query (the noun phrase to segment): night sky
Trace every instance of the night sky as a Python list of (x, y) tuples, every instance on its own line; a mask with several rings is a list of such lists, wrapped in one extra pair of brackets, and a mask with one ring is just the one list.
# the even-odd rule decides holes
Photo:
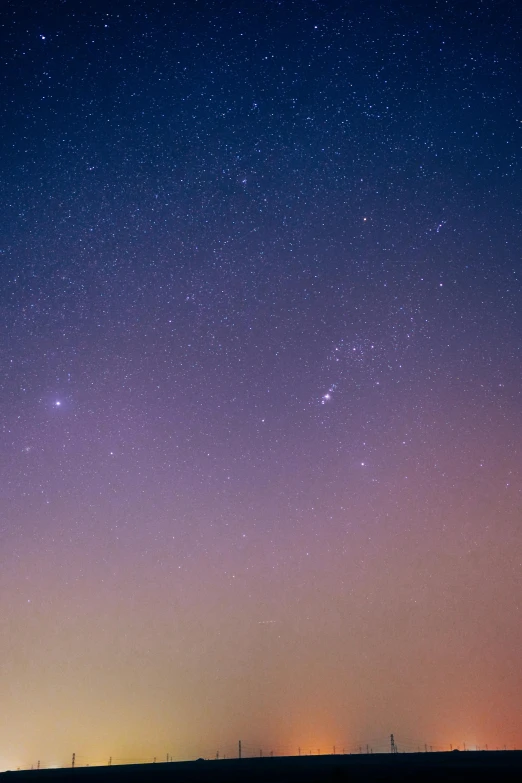
[(74, 750), (79, 764), (236, 754), (238, 738), (248, 754), (387, 747), (391, 731), (400, 749), (522, 745), (522, 463), (522, 221), (522, 9), (518, 1), (414, 2), (247, 0), (112, 3), (89, 0), (10, 0), (2, 5), (0, 289), (0, 768), (68, 763)]

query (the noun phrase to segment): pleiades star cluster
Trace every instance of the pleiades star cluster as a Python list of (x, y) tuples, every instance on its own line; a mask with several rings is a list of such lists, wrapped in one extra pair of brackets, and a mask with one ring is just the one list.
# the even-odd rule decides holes
[(388, 3), (357, 0), (193, 0), (110, 3), (93, 0), (7, 0), (0, 11), (2, 62), (0, 220), (0, 769), (68, 764), (75, 751), (78, 764), (235, 755), (241, 738), (245, 754), (384, 750), (392, 731), (399, 749), (522, 746), (521, 306), (522, 238), (522, 7), (515, 1)]

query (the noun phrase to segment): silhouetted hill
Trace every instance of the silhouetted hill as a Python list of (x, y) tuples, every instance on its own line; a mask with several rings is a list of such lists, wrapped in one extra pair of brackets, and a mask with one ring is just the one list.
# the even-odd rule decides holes
[(522, 781), (522, 751), (469, 751), (438, 753), (353, 755), (263, 758), (182, 762), (104, 767), (78, 767), (74, 769), (60, 769), (0, 773), (0, 783), (35, 781), (36, 776), (41, 783), (68, 783), (73, 780), (77, 783), (165, 783), (311, 783), (321, 783), (325, 781), (355, 783), (391, 782), (454, 783), (489, 781), (496, 783)]

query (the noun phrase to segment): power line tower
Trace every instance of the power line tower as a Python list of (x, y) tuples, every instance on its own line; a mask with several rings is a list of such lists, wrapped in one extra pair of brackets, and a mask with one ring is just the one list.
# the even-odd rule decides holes
[(390, 736), (390, 752), (393, 754), (397, 753), (397, 746), (394, 739), (394, 735), (393, 732)]

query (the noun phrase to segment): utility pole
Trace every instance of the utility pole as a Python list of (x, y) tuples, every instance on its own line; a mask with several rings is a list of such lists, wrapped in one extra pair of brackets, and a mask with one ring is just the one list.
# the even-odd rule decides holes
[(108, 766), (112, 766), (112, 757), (109, 758), (109, 762)]
[(366, 748), (366, 752), (368, 755), (369, 751), (369, 746), (367, 743)]
[(216, 760), (219, 760), (219, 751), (217, 751), (216, 754)]
[(241, 740), (239, 740), (238, 745), (238, 758), (241, 759), (242, 755), (242, 747)]
[(263, 752), (262, 754), (262, 749), (260, 749), (259, 754), (260, 758), (262, 758)]
[(298, 751), (298, 755), (300, 758), (301, 753), (301, 749), (299, 746)]
[(75, 753), (73, 753), (72, 756), (72, 763), (71, 765), (74, 770), (75, 767), (75, 762), (76, 758), (75, 757)]
[(38, 760), (37, 765), (37, 770), (41, 769), (40, 768), (40, 760)]
[(336, 747), (334, 744), (333, 749), (333, 755), (336, 755)]

